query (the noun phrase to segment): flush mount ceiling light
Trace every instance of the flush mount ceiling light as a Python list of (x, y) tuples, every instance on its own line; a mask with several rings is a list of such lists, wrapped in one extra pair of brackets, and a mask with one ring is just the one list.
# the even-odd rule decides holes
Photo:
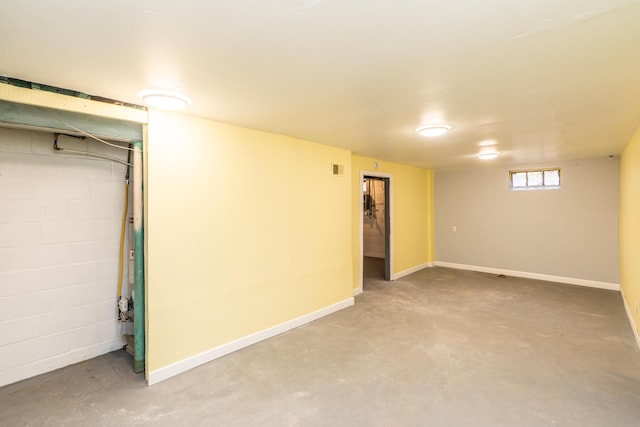
[(492, 151), (490, 152), (486, 152), (478, 154), (477, 157), (478, 158), (482, 160), (490, 160), (498, 157), (500, 153), (496, 151)]
[(479, 147), (490, 147), (498, 145), (496, 144), (498, 143), (494, 140), (484, 140), (479, 143), (478, 144)]
[(140, 96), (149, 106), (165, 110), (180, 110), (192, 102), (188, 97), (180, 93), (162, 90), (145, 90), (140, 93)]
[(416, 129), (416, 132), (423, 136), (428, 137), (435, 137), (443, 135), (453, 128), (452, 126), (447, 124), (434, 124), (430, 125), (422, 126)]

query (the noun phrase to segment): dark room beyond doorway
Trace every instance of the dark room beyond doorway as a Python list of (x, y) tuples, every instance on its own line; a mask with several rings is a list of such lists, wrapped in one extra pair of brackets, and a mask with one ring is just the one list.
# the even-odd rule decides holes
[(384, 260), (384, 280), (391, 280), (390, 261), (390, 237), (389, 196), (389, 178), (385, 178), (365, 176), (363, 183), (363, 254), (364, 258), (375, 258)]

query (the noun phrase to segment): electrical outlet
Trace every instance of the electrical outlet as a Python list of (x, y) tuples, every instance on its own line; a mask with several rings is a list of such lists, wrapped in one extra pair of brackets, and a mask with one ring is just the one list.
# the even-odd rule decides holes
[(453, 225), (455, 226), (452, 226), (452, 232), (457, 232), (457, 226)]

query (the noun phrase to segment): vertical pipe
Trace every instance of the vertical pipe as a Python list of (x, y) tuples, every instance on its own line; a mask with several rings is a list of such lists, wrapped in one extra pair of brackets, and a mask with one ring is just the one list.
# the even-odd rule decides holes
[(134, 365), (134, 372), (141, 373), (145, 371), (145, 310), (144, 255), (143, 214), (143, 196), (142, 145), (142, 141), (133, 141), (133, 192), (134, 246), (135, 250), (134, 255)]

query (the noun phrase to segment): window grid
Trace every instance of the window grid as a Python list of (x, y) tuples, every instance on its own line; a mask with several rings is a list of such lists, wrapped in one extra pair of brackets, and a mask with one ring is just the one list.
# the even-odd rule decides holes
[(530, 169), (509, 171), (510, 187), (515, 190), (526, 189), (556, 189), (560, 188), (560, 168), (541, 168), (539, 169)]

